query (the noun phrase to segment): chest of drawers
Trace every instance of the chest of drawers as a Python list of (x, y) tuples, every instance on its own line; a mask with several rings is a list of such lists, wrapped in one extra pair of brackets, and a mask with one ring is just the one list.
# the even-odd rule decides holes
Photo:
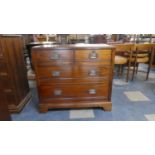
[(39, 106), (40, 112), (45, 112), (49, 109), (58, 108), (74, 108), (97, 107), (101, 107), (108, 111), (110, 111), (112, 107), (111, 99), (112, 81), (113, 71), (114, 51), (114, 47), (103, 44), (96, 45), (92, 44), (88, 45), (66, 45), (60, 46), (56, 45), (52, 46), (40, 46), (32, 48), (32, 60), (36, 75), (38, 92), (40, 101)]
[[(0, 36), (0, 94), (1, 106), (3, 106), (3, 104), (7, 104), (10, 112), (20, 112), (31, 96), (28, 84), (26, 69), (26, 66), (24, 60), (23, 43), (22, 36), (18, 35), (12, 35), (10, 36), (6, 35), (2, 35), (4, 36)], [(5, 97), (5, 102), (4, 100)]]

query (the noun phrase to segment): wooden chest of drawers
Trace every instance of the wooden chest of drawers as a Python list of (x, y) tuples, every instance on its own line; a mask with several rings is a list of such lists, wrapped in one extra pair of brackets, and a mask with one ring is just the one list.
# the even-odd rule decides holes
[[(4, 36), (5, 35), (1, 36), (0, 37), (0, 95), (0, 99), (3, 103), (8, 105), (10, 112), (20, 112), (24, 106), (30, 98), (31, 97), (28, 84), (26, 69), (26, 66), (24, 60), (23, 43), (22, 36), (18, 35)], [(5, 102), (4, 100), (5, 97)]]
[(112, 107), (111, 99), (112, 81), (113, 71), (114, 51), (114, 47), (103, 44), (96, 45), (92, 44), (88, 45), (82, 45), (64, 45), (42, 46), (34, 47), (32, 50), (32, 62), (35, 70), (40, 104), (39, 103), (40, 112), (45, 112), (49, 109), (56, 108), (71, 108), (94, 107), (101, 107), (106, 110), (110, 111)]

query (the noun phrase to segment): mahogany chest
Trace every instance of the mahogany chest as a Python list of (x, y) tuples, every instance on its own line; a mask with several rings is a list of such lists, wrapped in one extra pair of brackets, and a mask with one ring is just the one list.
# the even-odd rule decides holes
[(105, 110), (110, 111), (112, 107), (111, 99), (112, 85), (113, 70), (114, 58), (114, 48), (111, 46), (103, 44), (76, 44), (74, 45), (61, 45), (45, 46), (41, 46), (33, 47), (32, 52), (32, 61), (35, 71), (36, 75), (38, 92), (40, 101), (39, 106), (40, 112), (46, 112), (50, 109), (55, 108), (74, 108), (97, 107), (101, 107)]
[(24, 59), (24, 54), (23, 50), (24, 50), (23, 44), (23, 40), (21, 35), (2, 35), (4, 36), (0, 36), (0, 94), (1, 106), (2, 108), (3, 104), (7, 104), (10, 112), (20, 112), (24, 106), (30, 98), (31, 97), (28, 84), (26, 67)]

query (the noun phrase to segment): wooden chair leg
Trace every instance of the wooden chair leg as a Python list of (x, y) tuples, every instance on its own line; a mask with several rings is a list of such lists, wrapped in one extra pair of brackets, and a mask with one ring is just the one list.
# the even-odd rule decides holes
[(138, 64), (137, 62), (136, 69), (136, 75), (138, 72), (139, 62)]
[(118, 72), (118, 77), (120, 77), (121, 73), (121, 65), (119, 65)]
[(149, 65), (148, 67), (146, 79), (147, 81), (148, 79), (151, 67), (151, 65)]
[(136, 62), (133, 69), (132, 80), (133, 82), (134, 78), (136, 67)]
[(123, 75), (124, 67), (124, 65), (121, 65), (121, 77)]
[(151, 52), (150, 56), (149, 60), (150, 58), (149, 62), (148, 66), (149, 64), (148, 69), (146, 79), (147, 80), (148, 80), (150, 71), (152, 64), (154, 52)]
[(129, 78), (130, 69), (130, 65), (129, 63), (127, 71), (126, 82), (128, 82)]
[(120, 65), (120, 76), (124, 75), (123, 74), (124, 65), (122, 65), (124, 64)]
[(117, 65), (117, 69), (116, 73), (117, 71), (117, 76), (119, 76), (119, 73), (120, 67), (121, 66)]

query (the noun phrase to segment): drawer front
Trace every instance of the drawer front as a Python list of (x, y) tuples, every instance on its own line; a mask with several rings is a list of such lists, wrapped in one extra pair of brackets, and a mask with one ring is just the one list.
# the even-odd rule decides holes
[(41, 61), (45, 62), (46, 61), (55, 61), (53, 62), (64, 60), (72, 60), (73, 58), (73, 51), (71, 50), (51, 50), (53, 51), (49, 50), (51, 51), (40, 51), (35, 53), (37, 58), (37, 61)]
[(111, 69), (110, 67), (104, 66), (86, 66), (77, 65), (73, 66), (54, 66), (42, 67), (38, 67), (37, 70), (39, 79), (40, 78), (50, 78), (54, 79), (59, 78), (79, 78), (100, 77), (109, 77), (109, 76)]
[(75, 59), (78, 61), (105, 61), (103, 62), (107, 63), (111, 62), (112, 57), (111, 54), (112, 56), (112, 51), (110, 50), (76, 50), (75, 53)]
[(62, 85), (56, 84), (54, 84), (50, 86), (40, 86), (39, 89), (40, 98), (42, 99), (51, 98), (84, 98), (92, 98), (101, 97), (106, 99), (108, 98), (109, 86), (108, 82), (106, 80), (104, 83), (92, 84), (69, 84), (65, 85), (61, 84)]

